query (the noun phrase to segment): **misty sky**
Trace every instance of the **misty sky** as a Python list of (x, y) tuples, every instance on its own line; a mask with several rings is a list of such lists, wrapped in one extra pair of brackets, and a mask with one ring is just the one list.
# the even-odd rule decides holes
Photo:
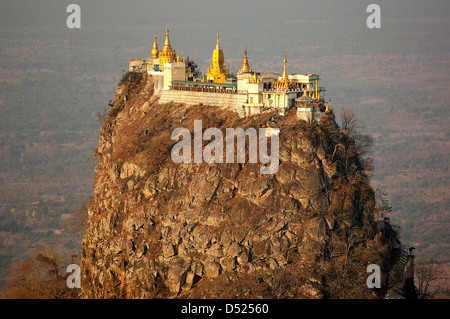
[[(275, 54), (275, 50), (280, 50), (279, 45), (289, 48), (306, 41), (310, 44), (319, 43), (325, 41), (346, 42), (352, 34), (365, 37), (371, 36), (370, 42), (383, 48), (386, 39), (373, 33), (388, 35), (391, 28), (398, 27), (394, 22), (406, 18), (417, 18), (417, 28), (425, 18), (448, 18), (450, 11), (450, 1), (443, 0), (422, 1), (418, 0), (374, 1), (345, 0), (295, 1), (252, 0), (248, 1), (219, 1), (201, 0), (179, 1), (146, 1), (142, 0), (120, 1), (116, 0), (102, 1), (55, 1), (47, 0), (33, 1), (15, 0), (2, 2), (2, 9), (0, 13), (0, 25), (2, 33), (13, 30), (20, 32), (25, 27), (39, 28), (41, 35), (59, 36), (68, 40), (82, 38), (92, 41), (93, 46), (110, 45), (112, 40), (117, 45), (134, 43), (138, 47), (142, 47), (142, 54), (152, 41), (153, 33), (157, 31), (161, 47), (165, 23), (169, 23), (172, 41), (175, 49), (185, 51), (186, 55), (190, 53), (202, 54), (199, 47), (214, 46), (216, 31), (221, 32), (224, 49), (233, 49), (247, 45), (250, 52), (253, 47), (263, 47), (268, 54)], [(366, 9), (369, 3), (380, 4), (382, 16), (382, 28), (370, 34), (365, 24), (367, 16)], [(82, 30), (68, 30), (65, 23), (67, 17), (66, 8), (69, 3), (77, 3), (81, 6)], [(94, 40), (88, 37), (95, 30), (101, 30), (103, 36)], [(335, 21), (338, 25), (328, 25), (326, 21)], [(235, 52), (228, 52), (228, 57), (234, 58)]]
[[(267, 71), (282, 72), (282, 57), (286, 48), (288, 59), (288, 73), (317, 73), (321, 75), (322, 85), (327, 87), (330, 96), (348, 87), (357, 90), (361, 81), (370, 80), (381, 66), (394, 71), (398, 64), (397, 59), (413, 54), (420, 66), (398, 76), (396, 83), (401, 83), (408, 78), (418, 77), (424, 69), (434, 73), (433, 66), (441, 70), (450, 69), (446, 55), (450, 50), (448, 31), (450, 27), (450, 0), (406, 0), (384, 1), (363, 0), (275, 1), (271, 0), (225, 1), (198, 0), (182, 1), (148, 1), (141, 0), (121, 1), (117, 0), (97, 1), (14, 0), (2, 2), (0, 14), (0, 69), (12, 70), (38, 65), (42, 68), (54, 70), (55, 74), (73, 73), (96, 76), (114, 77), (114, 81), (106, 80), (104, 84), (110, 87), (112, 93), (123, 69), (128, 69), (128, 59), (149, 57), (152, 48), (153, 34), (157, 33), (159, 48), (163, 47), (165, 24), (169, 24), (172, 47), (184, 57), (188, 56), (197, 62), (202, 72), (206, 72), (216, 41), (216, 33), (220, 32), (221, 45), (225, 55), (225, 60), (232, 73), (236, 73), (242, 63), (243, 50), (247, 46), (250, 65), (255, 71)], [(67, 5), (74, 2), (81, 6), (81, 29), (67, 29)], [(369, 29), (366, 25), (367, 16), (366, 9), (371, 2), (381, 6), (381, 29)], [(27, 38), (41, 40), (48, 48), (42, 53), (33, 50), (34, 43)], [(341, 58), (352, 61), (351, 54), (361, 57), (359, 64), (340, 66)], [(450, 76), (438, 75), (440, 83), (444, 87), (450, 85)], [(379, 61), (371, 56), (397, 57), (388, 61)], [(33, 54), (21, 49), (27, 42)], [(395, 79), (397, 72), (389, 71), (390, 77)]]
[[(243, 51), (246, 45), (250, 66), (253, 70), (283, 72), (283, 50), (287, 51), (288, 73), (318, 73), (336, 112), (345, 107), (356, 111), (367, 127), (367, 131), (381, 137), (388, 127), (392, 136), (386, 136), (376, 147), (387, 141), (396, 146), (385, 150), (374, 165), (389, 167), (398, 154), (395, 147), (416, 143), (416, 133), (427, 130), (429, 140), (442, 148), (434, 147), (426, 157), (409, 158), (409, 152), (395, 163), (407, 163), (401, 169), (411, 169), (417, 179), (404, 182), (414, 185), (427, 175), (413, 166), (424, 159), (437, 158), (433, 169), (448, 162), (444, 142), (450, 134), (448, 101), (450, 82), (450, 0), (238, 0), (226, 1), (204, 0), (173, 1), (131, 0), (69, 0), (0, 0), (0, 145), (10, 144), (18, 149), (16, 157), (6, 158), (14, 169), (3, 164), (5, 189), (10, 190), (14, 181), (11, 177), (33, 170), (37, 181), (52, 170), (46, 166), (57, 165), (69, 180), (81, 171), (68, 172), (75, 165), (85, 161), (84, 154), (73, 148), (71, 165), (61, 154), (56, 164), (56, 156), (23, 152), (31, 142), (65, 143), (61, 149), (86, 142), (82, 149), (90, 155), (97, 142), (99, 125), (96, 121), (95, 112), (104, 110), (114, 95), (117, 84), (130, 59), (150, 57), (155, 31), (160, 50), (164, 42), (165, 24), (169, 24), (172, 47), (184, 57), (189, 56), (197, 62), (201, 72), (205, 72), (216, 44), (216, 33), (220, 31), (220, 39), (226, 62), (232, 73), (236, 73), (242, 64)], [(68, 29), (66, 8), (71, 2), (81, 6), (81, 29)], [(368, 29), (366, 8), (371, 2), (381, 6), (381, 29)], [(448, 190), (447, 174), (429, 184)], [(28, 202), (30, 194), (17, 191), (17, 198), (11, 196), (13, 202)], [(91, 180), (89, 176), (88, 185), (79, 192), (91, 192)], [(37, 163), (43, 166), (42, 171), (32, 169)], [(397, 172), (384, 170), (386, 177)], [(405, 121), (404, 114), (411, 115)], [(0, 196), (0, 204), (6, 200)]]

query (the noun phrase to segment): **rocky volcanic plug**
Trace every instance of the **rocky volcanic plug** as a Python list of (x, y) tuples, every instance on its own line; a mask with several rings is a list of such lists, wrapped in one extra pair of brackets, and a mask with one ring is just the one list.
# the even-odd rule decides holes
[[(104, 118), (96, 154), (98, 159), (93, 194), (89, 202), (86, 232), (83, 239), (81, 264), (82, 296), (86, 298), (151, 298), (155, 297), (202, 298), (230, 297), (247, 298), (359, 298), (379, 296), (383, 289), (375, 291), (366, 287), (367, 266), (374, 263), (381, 266), (383, 273), (390, 270), (390, 247), (398, 242), (389, 224), (380, 225), (374, 218), (381, 210), (376, 204), (374, 192), (362, 168), (355, 143), (348, 133), (339, 129), (331, 112), (318, 122), (309, 123), (297, 119), (295, 112), (280, 117), (273, 111), (242, 119), (230, 110), (203, 105), (189, 106), (175, 103), (159, 104), (153, 93), (152, 77), (139, 73), (126, 73), (122, 79), (108, 114)], [(171, 132), (180, 126), (193, 132), (194, 120), (202, 120), (203, 128), (217, 127), (225, 133), (225, 128), (279, 128), (279, 168), (276, 174), (260, 175), (261, 163), (176, 164), (171, 160), (170, 150), (177, 141), (171, 140)]]

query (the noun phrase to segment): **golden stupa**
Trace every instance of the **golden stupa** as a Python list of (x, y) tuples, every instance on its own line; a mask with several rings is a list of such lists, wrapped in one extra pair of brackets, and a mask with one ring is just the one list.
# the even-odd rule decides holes
[(208, 81), (212, 80), (215, 83), (224, 83), (229, 76), (229, 69), (226, 65), (224, 61), (224, 55), (219, 43), (219, 33), (217, 33), (217, 42), (216, 47), (213, 52), (212, 61), (211, 65), (208, 67), (207, 74), (207, 79)]
[(252, 71), (252, 70), (249, 66), (249, 65), (247, 57), (247, 52), (245, 48), (243, 63), (242, 66), (239, 71), (239, 74), (246, 73), (251, 73)]
[(170, 43), (168, 26), (166, 26), (166, 30), (165, 43), (163, 48), (159, 53), (160, 61), (160, 65), (164, 66), (164, 63), (167, 63), (176, 62), (176, 54), (175, 50), (173, 50)]
[(285, 52), (283, 63), (284, 65), (284, 70), (282, 75), (280, 79), (276, 82), (274, 87), (278, 89), (287, 89), (291, 87), (292, 85), (292, 80), (289, 79), (287, 72), (287, 66), (286, 49)]

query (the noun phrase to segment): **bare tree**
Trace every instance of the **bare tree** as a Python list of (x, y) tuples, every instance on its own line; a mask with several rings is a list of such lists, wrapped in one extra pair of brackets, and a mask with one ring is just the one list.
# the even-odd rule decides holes
[(362, 122), (357, 119), (356, 118), (356, 114), (352, 111), (344, 109), (341, 115), (341, 130), (347, 131), (349, 134), (356, 130), (363, 128)]
[(373, 167), (373, 161), (371, 157), (374, 143), (372, 136), (360, 132), (361, 129), (364, 129), (364, 125), (360, 120), (356, 119), (356, 114), (352, 111), (344, 109), (341, 115), (341, 130), (348, 134), (355, 142), (355, 145), (349, 145), (346, 151), (347, 155), (346, 158), (358, 155), (361, 164), (365, 171), (370, 171)]
[(438, 283), (439, 280), (442, 279), (442, 270), (440, 265), (435, 261), (433, 261), (427, 264), (417, 264), (415, 268), (415, 275), (417, 279), (418, 289), (418, 298), (421, 299), (431, 298), (438, 293), (441, 292), (442, 288)]
[(16, 264), (13, 264), (7, 277), (5, 287), (3, 288), (1, 297), (5, 299), (69, 299), (78, 298), (78, 290), (68, 288), (66, 282), (68, 275), (62, 269), (62, 257), (56, 251), (55, 246), (43, 247), (39, 246), (36, 250), (34, 258), (24, 260)]

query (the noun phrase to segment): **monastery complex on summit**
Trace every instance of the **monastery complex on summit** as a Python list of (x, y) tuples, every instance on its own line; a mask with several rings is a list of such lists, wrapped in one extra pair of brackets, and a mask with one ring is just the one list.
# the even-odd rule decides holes
[(144, 59), (130, 59), (129, 64), (129, 72), (145, 72), (153, 77), (154, 85), (154, 94), (159, 96), (159, 103), (175, 102), (194, 105), (201, 104), (231, 108), (241, 116), (247, 116), (260, 113), (268, 109), (276, 109), (279, 114), (284, 115), (287, 109), (295, 106), (299, 118), (308, 121), (322, 117), (328, 110), (328, 104), (324, 99), (324, 88), (318, 86), (319, 78), (318, 74), (287, 74), (286, 51), (283, 60), (284, 68), (282, 74), (271, 72), (256, 72), (250, 68), (247, 56), (247, 51), (245, 50), (242, 66), (236, 76), (231, 75), (228, 67), (225, 62), (224, 55), (219, 43), (219, 34), (217, 34), (217, 42), (212, 57), (211, 63), (207, 70), (206, 75), (199, 72), (194, 61), (189, 59), (182, 59), (171, 46), (168, 29), (166, 26), (165, 42), (162, 50), (158, 50), (155, 34), (151, 57)]

